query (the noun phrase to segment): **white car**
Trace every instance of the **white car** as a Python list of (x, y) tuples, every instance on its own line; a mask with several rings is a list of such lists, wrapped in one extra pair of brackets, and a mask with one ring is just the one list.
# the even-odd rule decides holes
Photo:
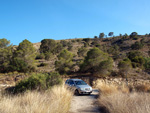
[(74, 89), (76, 95), (85, 94), (89, 94), (89, 96), (92, 92), (92, 87), (87, 84), (87, 83), (80, 79), (70, 79), (66, 80), (65, 84), (73, 89)]

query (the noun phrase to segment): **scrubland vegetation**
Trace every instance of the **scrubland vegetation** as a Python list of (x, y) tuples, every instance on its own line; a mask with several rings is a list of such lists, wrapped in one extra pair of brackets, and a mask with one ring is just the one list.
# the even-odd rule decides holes
[[(70, 102), (72, 95), (67, 89), (62, 86), (57, 86), (62, 84), (62, 78), (66, 76), (68, 77), (72, 76), (85, 75), (89, 75), (89, 77), (103, 78), (112, 77), (126, 78), (126, 79), (130, 78), (134, 80), (138, 79), (149, 80), (150, 78), (150, 34), (140, 35), (136, 32), (132, 32), (130, 35), (126, 34), (117, 36), (116, 37), (112, 31), (108, 35), (101, 33), (93, 38), (86, 38), (74, 39), (62, 40), (44, 39), (39, 43), (33, 44), (28, 40), (24, 40), (17, 46), (13, 45), (10, 41), (4, 38), (0, 40), (0, 79), (0, 83), (5, 84), (12, 83), (9, 81), (14, 81), (14, 87), (7, 89), (5, 93), (1, 95), (0, 102), (0, 112), (7, 113), (34, 112), (43, 113), (47, 112), (54, 113), (64, 113), (68, 112)], [(99, 105), (104, 107), (106, 111), (108, 111), (111, 113), (148, 113), (150, 110), (150, 101), (149, 97), (150, 87), (146, 85), (132, 86), (125, 87), (126, 85), (122, 86), (110, 85), (102, 83), (97, 86), (100, 90)], [(22, 77), (22, 73), (29, 76)], [(13, 72), (13, 77), (11, 76)]]
[(68, 113), (70, 107), (70, 103), (72, 98), (72, 92), (66, 89), (66, 87), (62, 85), (63, 86), (56, 86), (51, 89), (48, 90), (44, 92), (40, 92), (35, 90), (36, 91), (28, 91), (23, 94), (13, 95), (0, 95), (0, 113)]
[(69, 111), (71, 99), (72, 99), (73, 92), (72, 92), (65, 87), (67, 86), (63, 85), (63, 83), (62, 79), (59, 74), (60, 73), (54, 72), (50, 72), (52, 73), (41, 73), (33, 74), (26, 78), (20, 81), (13, 87), (8, 88), (0, 93), (0, 113), (66, 113)]
[[(101, 77), (111, 76), (113, 72), (117, 72), (115, 76), (120, 76), (124, 77), (125, 76), (124, 72), (128, 72), (128, 75), (139, 75), (142, 79), (142, 73), (145, 72), (148, 76), (150, 69), (149, 71), (150, 63), (150, 50), (149, 46), (150, 38), (149, 40), (150, 35), (148, 34), (144, 35), (140, 35), (139, 36), (137, 32), (133, 32), (129, 35), (125, 34), (124, 35), (120, 34), (119, 36), (114, 36), (114, 32), (110, 32), (107, 37), (105, 33), (100, 33), (99, 36), (94, 36), (94, 38), (73, 39), (63, 40), (43, 39), (39, 44), (33, 44), (29, 41), (25, 39), (17, 46), (13, 46), (10, 41), (4, 38), (0, 40), (0, 73), (7, 73), (16, 71), (21, 73), (40, 72), (49, 72), (56, 71), (63, 75), (69, 74), (74, 74), (74, 72), (81, 73), (79, 72), (86, 73), (90, 73), (94, 76)], [(134, 74), (129, 74), (130, 71)]]
[(121, 85), (123, 86), (117, 86), (113, 84), (107, 84), (103, 82), (99, 81), (97, 81), (97, 87), (98, 87), (100, 91), (100, 95), (98, 99), (98, 102), (101, 109), (104, 113), (149, 113), (150, 111), (150, 86), (145, 85), (137, 86), (132, 86), (133, 90), (134, 88), (135, 90), (131, 92), (130, 90), (131, 86)]
[(62, 79), (59, 74), (60, 73), (54, 72), (49, 73), (47, 74), (48, 73), (42, 74), (43, 73), (39, 74), (41, 73), (35, 74), (33, 74), (27, 78), (20, 81), (16, 84), (15, 88), (11, 91), (9, 92), (14, 93), (22, 93), (27, 91), (28, 90), (37, 90), (41, 91), (46, 90), (52, 87), (53, 86), (57, 85), (61, 85), (62, 83)]

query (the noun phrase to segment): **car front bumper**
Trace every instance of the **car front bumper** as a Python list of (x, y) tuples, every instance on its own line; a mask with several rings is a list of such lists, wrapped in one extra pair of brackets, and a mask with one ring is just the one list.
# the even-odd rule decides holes
[(92, 90), (86, 91), (88, 90), (79, 90), (79, 94), (88, 94), (92, 93)]

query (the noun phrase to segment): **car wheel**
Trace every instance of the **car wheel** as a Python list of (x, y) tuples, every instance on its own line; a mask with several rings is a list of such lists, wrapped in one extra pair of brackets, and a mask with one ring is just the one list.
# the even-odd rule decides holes
[(74, 95), (79, 96), (79, 92), (76, 88), (75, 93), (76, 94)]

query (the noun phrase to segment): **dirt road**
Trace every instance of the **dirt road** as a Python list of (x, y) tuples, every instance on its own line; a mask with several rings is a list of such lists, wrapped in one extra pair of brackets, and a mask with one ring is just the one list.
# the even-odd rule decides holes
[(98, 95), (98, 90), (94, 89), (91, 95), (86, 95), (74, 96), (72, 101), (71, 104), (70, 113), (100, 113), (98, 109), (98, 107), (95, 102), (96, 102), (96, 99)]

